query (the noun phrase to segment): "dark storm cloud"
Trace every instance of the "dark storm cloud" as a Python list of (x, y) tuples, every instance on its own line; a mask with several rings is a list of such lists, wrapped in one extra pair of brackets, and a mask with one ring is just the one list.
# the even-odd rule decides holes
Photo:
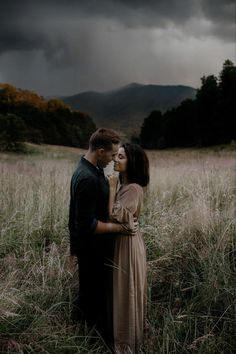
[[(234, 40), (235, 4), (233, 0), (167, 0), (98, 0), (69, 0), (43, 0), (39, 1), (33, 0), (22, 0), (20, 1), (10, 0), (0, 4), (0, 24), (1, 28), (0, 37), (0, 51), (12, 49), (37, 49), (40, 45), (44, 48), (47, 42), (47, 32), (51, 30), (52, 36), (57, 27), (59, 21), (63, 27), (64, 20), (76, 16), (78, 22), (82, 19), (94, 17), (99, 18), (107, 18), (118, 22), (129, 27), (142, 27), (165, 28), (169, 26), (175, 26), (182, 27), (193, 18), (199, 18), (203, 16), (207, 20), (213, 23), (205, 35), (211, 35), (222, 36), (226, 39), (230, 40)], [(48, 41), (50, 43), (51, 38), (49, 34)], [(91, 30), (88, 26), (87, 31)]]
[(42, 48), (47, 41), (46, 36), (41, 33), (40, 34), (39, 31), (30, 32), (29, 34), (29, 29), (28, 29), (24, 32), (23, 28), (21, 26), (21, 29), (17, 31), (14, 29), (5, 26), (4, 31), (0, 31), (0, 51), (17, 50), (27, 50), (38, 49)]
[(227, 39), (236, 42), (236, 5), (235, 0), (202, 0), (201, 2), (203, 14), (204, 14), (205, 18), (212, 22), (212, 34), (221, 38)]
[(235, 21), (236, 11), (236, 7), (235, 0), (201, 0), (201, 6), (205, 16), (211, 20), (227, 23), (234, 23)]
[[(168, 77), (169, 83), (182, 83), (191, 84), (194, 80), (190, 77), (202, 75), (202, 67), (207, 63), (208, 67), (212, 67), (212, 55), (213, 50), (217, 51), (218, 65), (225, 59), (225, 51), (232, 52), (231, 48), (235, 38), (234, 10), (235, 6), (233, 1), (228, 0), (69, 0), (9, 0), (0, 2), (0, 81), (11, 82), (19, 86), (32, 87), (40, 92), (49, 94), (60, 93), (72, 93), (88, 89), (110, 89), (131, 81), (165, 83)], [(205, 62), (200, 66), (193, 68), (193, 63), (199, 64), (198, 56), (205, 55)]]

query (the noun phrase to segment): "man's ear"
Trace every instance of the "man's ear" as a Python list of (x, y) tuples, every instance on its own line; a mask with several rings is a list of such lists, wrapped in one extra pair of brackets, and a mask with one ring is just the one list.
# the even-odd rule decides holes
[(105, 149), (103, 148), (99, 148), (98, 150), (97, 148), (98, 156), (103, 156)]

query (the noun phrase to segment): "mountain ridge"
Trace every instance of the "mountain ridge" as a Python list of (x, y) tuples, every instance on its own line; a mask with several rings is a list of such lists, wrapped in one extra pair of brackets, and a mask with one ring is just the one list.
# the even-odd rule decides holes
[(195, 98), (196, 93), (196, 89), (192, 87), (183, 85), (166, 85), (144, 84), (134, 83), (134, 82), (113, 90), (103, 92), (91, 91), (87, 91), (70, 96), (64, 96), (59, 98), (73, 108), (85, 112), (91, 116), (97, 126), (104, 126), (115, 129), (127, 136), (138, 134), (144, 119), (154, 110), (159, 110), (163, 112), (179, 105), (184, 100), (188, 98), (192, 99)]

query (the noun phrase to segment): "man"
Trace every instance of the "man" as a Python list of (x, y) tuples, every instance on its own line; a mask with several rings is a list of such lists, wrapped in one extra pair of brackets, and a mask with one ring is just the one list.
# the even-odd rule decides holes
[[(70, 240), (71, 255), (78, 257), (79, 273), (79, 280), (80, 284), (78, 305), (81, 312), (89, 325), (97, 325), (100, 330), (106, 332), (105, 327), (112, 326), (112, 318), (107, 315), (108, 300), (112, 301), (112, 261), (113, 255), (114, 233), (122, 233), (126, 232), (121, 225), (108, 222), (108, 213), (109, 187), (108, 182), (104, 175), (103, 168), (114, 159), (117, 154), (120, 142), (120, 138), (115, 131), (108, 129), (101, 128), (91, 135), (89, 142), (89, 149), (86, 154), (82, 157), (78, 166), (72, 177), (71, 184), (71, 194), (69, 220)], [(110, 301), (110, 306), (112, 311), (112, 306)]]

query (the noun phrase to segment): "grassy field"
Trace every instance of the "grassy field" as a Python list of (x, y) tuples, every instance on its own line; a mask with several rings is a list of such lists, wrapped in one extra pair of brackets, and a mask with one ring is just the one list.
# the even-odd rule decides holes
[[(178, 150), (155, 152), (148, 152), (151, 164), (151, 183), (147, 191), (140, 224), (145, 237), (148, 259), (148, 317), (143, 352), (148, 354), (187, 353), (236, 353), (236, 220), (235, 216), (236, 178), (236, 152), (224, 149), (219, 150)], [(47, 146), (36, 147), (30, 146), (31, 154), (0, 154), (0, 222), (1, 226), (0, 251), (0, 353), (82, 353), (106, 354), (110, 352), (97, 333), (93, 339), (90, 334), (86, 335), (79, 325), (71, 320), (72, 302), (78, 286), (77, 273), (72, 270), (68, 261), (69, 250), (67, 228), (70, 178), (82, 151), (75, 149)]]

